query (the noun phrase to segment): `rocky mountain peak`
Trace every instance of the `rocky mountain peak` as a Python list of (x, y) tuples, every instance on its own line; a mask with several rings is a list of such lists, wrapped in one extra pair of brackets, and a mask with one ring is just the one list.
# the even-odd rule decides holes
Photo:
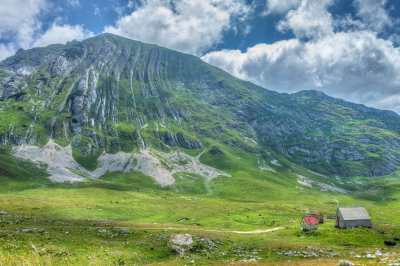
[[(312, 169), (339, 175), (359, 175), (372, 176), (389, 174), (397, 170), (400, 163), (400, 156), (397, 151), (400, 144), (398, 115), (391, 111), (384, 111), (334, 98), (317, 91), (303, 91), (293, 94), (280, 94), (238, 79), (196, 57), (153, 45), (131, 40), (111, 34), (102, 34), (81, 42), (72, 41), (64, 45), (58, 44), (27, 50), (21, 50), (0, 63), (0, 145), (45, 145), (51, 140), (64, 147), (71, 145), (73, 157), (88, 169), (95, 168), (100, 154), (129, 153), (152, 149), (164, 152), (180, 149), (184, 151), (211, 149), (217, 144), (228, 149), (240, 149), (248, 153), (276, 157), (283, 156), (291, 161)], [(215, 155), (227, 156), (225, 152), (219, 152)]]

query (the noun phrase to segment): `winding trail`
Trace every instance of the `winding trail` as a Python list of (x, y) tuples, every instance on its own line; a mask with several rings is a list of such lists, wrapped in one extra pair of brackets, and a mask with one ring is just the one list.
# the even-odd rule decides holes
[(187, 231), (191, 230), (196, 231), (204, 231), (213, 232), (226, 233), (245, 234), (255, 234), (266, 233), (274, 231), (281, 229), (285, 228), (284, 227), (280, 227), (264, 230), (246, 231), (232, 231), (220, 230), (202, 229), (181, 228), (174, 228), (171, 227), (167, 228), (144, 228), (147, 230), (158, 230), (162, 229), (167, 230), (183, 230)]
[(283, 227), (276, 227), (278, 228), (274, 228), (266, 230), (262, 230), (248, 231), (228, 231), (232, 233), (243, 234), (254, 234), (265, 233), (278, 230), (281, 229), (285, 228)]

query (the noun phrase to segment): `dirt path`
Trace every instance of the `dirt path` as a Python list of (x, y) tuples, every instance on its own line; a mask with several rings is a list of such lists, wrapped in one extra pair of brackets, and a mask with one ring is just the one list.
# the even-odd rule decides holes
[(262, 230), (248, 231), (228, 231), (232, 233), (243, 234), (256, 234), (269, 232), (279, 230), (279, 229), (283, 229), (283, 227), (279, 227), (275, 228), (266, 230)]
[(270, 232), (274, 231), (285, 228), (283, 227), (279, 227), (266, 230), (245, 231), (232, 231), (220, 230), (202, 229), (181, 228), (177, 228), (169, 227), (167, 228), (143, 228), (141, 229), (152, 230), (158, 230), (162, 229), (167, 230), (182, 230), (189, 231), (187, 230), (200, 231), (204, 231), (213, 232), (226, 233), (245, 234), (257, 234)]

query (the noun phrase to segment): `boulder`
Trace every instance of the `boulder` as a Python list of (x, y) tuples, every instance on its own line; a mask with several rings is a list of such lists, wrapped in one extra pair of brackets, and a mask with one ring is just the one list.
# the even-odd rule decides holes
[(188, 234), (176, 234), (171, 236), (170, 241), (171, 243), (182, 246), (183, 245), (190, 246), (193, 242), (192, 236)]
[(349, 261), (345, 260), (340, 260), (338, 264), (338, 265), (351, 266), (355, 265), (355, 264)]

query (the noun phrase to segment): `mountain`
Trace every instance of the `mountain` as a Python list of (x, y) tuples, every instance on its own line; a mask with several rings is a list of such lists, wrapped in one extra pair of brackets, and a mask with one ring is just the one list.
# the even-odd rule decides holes
[(271, 166), (279, 165), (290, 170), (295, 164), (320, 174), (343, 176), (377, 176), (388, 175), (398, 170), (400, 163), (400, 116), (394, 112), (375, 109), (331, 97), (321, 92), (312, 90), (291, 94), (274, 92), (234, 77), (218, 68), (212, 66), (193, 56), (109, 34), (103, 34), (81, 42), (73, 41), (63, 45), (58, 44), (27, 50), (19, 49), (17, 53), (0, 63), (0, 145), (13, 148), (12, 155), (33, 160), (50, 173), (55, 181), (81, 180), (87, 177), (100, 177), (112, 171), (138, 171), (155, 178), (161, 185), (169, 185), (175, 182), (177, 173), (197, 175), (209, 179), (219, 176), (231, 176), (243, 160), (257, 168), (275, 172)]

